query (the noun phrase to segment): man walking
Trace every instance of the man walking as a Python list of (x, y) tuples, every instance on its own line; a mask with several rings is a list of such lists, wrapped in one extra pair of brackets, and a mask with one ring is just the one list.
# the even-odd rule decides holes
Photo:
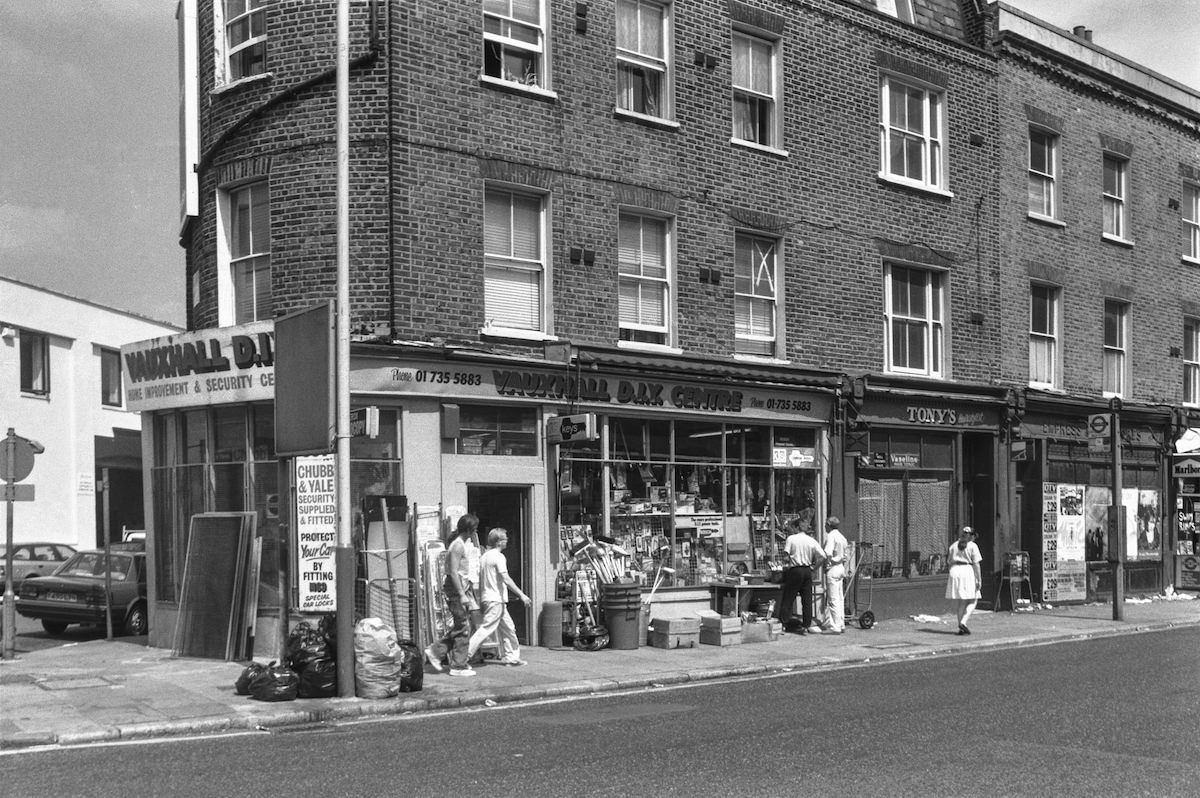
[(475, 676), (475, 671), (470, 667), (468, 652), (472, 612), (477, 612), (478, 604), (475, 594), (475, 582), (478, 577), (478, 564), (480, 560), (477, 542), (478, 517), (469, 513), (459, 518), (455, 538), (447, 548), (446, 565), (446, 576), (443, 588), (449, 610), (453, 619), (452, 629), (444, 640), (436, 641), (423, 651), (431, 669), (436, 672), (443, 671), (442, 658), (447, 657), (450, 668), (450, 675), (462, 677)]
[[(781, 602), (776, 615), (786, 630), (805, 635), (813, 619), (813, 569), (819, 567), (824, 560), (824, 554), (818, 542), (802, 528), (796, 519), (788, 523), (793, 531), (784, 542), (787, 561), (783, 575)], [(800, 596), (802, 612), (799, 624), (794, 617), (796, 596)]]
[(823, 603), (821, 616), (823, 632), (833, 634), (842, 634), (845, 627), (843, 594), (848, 546), (847, 541), (840, 529), (840, 518), (831, 515), (825, 522), (826, 534), (824, 550), (826, 568)]
[(502, 528), (494, 528), (488, 534), (488, 549), (483, 555), (480, 561), (481, 600), (483, 608), (483, 620), (480, 626), (470, 637), (468, 649), (468, 658), (473, 658), (483, 643), (495, 633), (499, 632), (499, 661), (501, 665), (518, 666), (526, 664), (520, 657), (520, 648), (514, 623), (506, 606), (511, 589), (527, 607), (531, 600), (513, 581), (508, 572), (506, 559), (503, 553), (508, 541), (507, 531)]

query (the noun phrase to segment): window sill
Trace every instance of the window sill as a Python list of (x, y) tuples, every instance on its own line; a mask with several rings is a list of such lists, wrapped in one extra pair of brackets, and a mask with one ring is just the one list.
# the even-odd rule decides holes
[(933, 374), (912, 370), (899, 369), (894, 367), (885, 367), (884, 372), (886, 374), (927, 380), (931, 382), (947, 382), (949, 377), (939, 374)]
[(789, 158), (789, 152), (785, 150), (748, 141), (732, 137), (730, 143), (737, 146), (761, 152), (783, 158)]
[(21, 391), (19, 395), (23, 398), (46, 401), (50, 401), (50, 396), (49, 392), (39, 392)]
[(544, 342), (549, 341), (558, 341), (557, 337), (540, 331), (501, 327), (485, 326), (480, 329), (479, 333), (481, 337), (524, 340)]
[(1102, 233), (1102, 241), (1103, 241), (1127, 248), (1132, 248), (1135, 246), (1135, 242), (1121, 237), (1106, 233)]
[(886, 173), (881, 172), (877, 174), (877, 179), (882, 182), (901, 187), (906, 188), (933, 195), (951, 199), (955, 197), (954, 193), (944, 189), (913, 181), (897, 178)]
[(1066, 228), (1066, 223), (1056, 218), (1030, 212), (1027, 215), (1027, 219), (1032, 222), (1038, 223), (1043, 225), (1061, 228)]
[(1065, 394), (1065, 391), (1061, 387), (1053, 385), (1033, 382), (1032, 381), (1026, 384), (1029, 389), (1048, 393), (1061, 394)]
[(662, 344), (657, 344), (634, 341), (629, 341), (619, 340), (617, 343), (618, 348), (635, 350), (665, 354), (681, 355), (684, 351), (680, 348)]
[(539, 99), (557, 102), (558, 96), (556, 92), (535, 86), (530, 86), (481, 74), (480, 79), (481, 84), (511, 93), (530, 96)]
[(1182, 256), (1180, 260), (1184, 263), (1196, 266), (1200, 266), (1200, 258), (1196, 258), (1188, 256)]
[(677, 130), (681, 128), (680, 124), (676, 121), (662, 117), (658, 117), (647, 115), (617, 107), (614, 107), (613, 112), (615, 117), (624, 119), (647, 126), (667, 130)]
[(259, 74), (243, 78), (216, 86), (210, 91), (210, 95), (217, 96), (257, 83), (267, 82), (273, 79), (273, 73), (269, 72), (265, 72)]
[(790, 361), (786, 359), (771, 356), (757, 355), (745, 353), (734, 353), (733, 356), (734, 361), (767, 365), (789, 365)]

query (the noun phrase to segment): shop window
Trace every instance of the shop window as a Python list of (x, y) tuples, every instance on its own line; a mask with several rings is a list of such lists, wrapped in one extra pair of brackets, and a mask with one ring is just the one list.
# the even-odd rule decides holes
[(670, 119), (672, 115), (671, 103), (672, 77), (670, 6), (653, 0), (618, 0), (616, 10), (617, 109), (631, 113), (661, 119)]
[(1104, 154), (1103, 161), (1103, 232), (1104, 237), (1123, 241), (1127, 239), (1127, 212), (1126, 205), (1128, 174), (1128, 160), (1109, 154)]
[(733, 130), (733, 141), (777, 149), (781, 147), (779, 127), (780, 84), (778, 72), (780, 42), (735, 29), (732, 40)]
[(738, 234), (735, 243), (735, 344), (737, 353), (773, 357), (777, 351), (778, 277), (779, 272), (777, 262), (778, 242), (774, 239)]
[(112, 407), (122, 407), (122, 370), (119, 350), (101, 349), (100, 354), (101, 376), (101, 405)]
[(871, 577), (876, 578), (927, 576), (942, 573), (947, 569), (946, 554), (951, 536), (951, 481), (947, 478), (923, 478), (902, 476), (893, 478), (859, 478), (859, 511), (861, 541), (874, 545)]
[(462, 405), (460, 409), (460, 418), (457, 453), (471, 455), (532, 456), (539, 455), (537, 428), (537, 413), (536, 408)]
[(944, 294), (945, 274), (938, 271), (888, 264), (886, 268), (886, 334), (887, 370), (894, 373), (939, 377), (944, 376)]
[(1192, 318), (1187, 318), (1184, 325), (1183, 368), (1184, 385), (1183, 395), (1185, 404), (1193, 405), (1200, 404), (1200, 319)]
[(881, 77), (880, 177), (922, 188), (945, 191), (947, 187), (945, 160), (945, 100), (943, 91), (916, 85), (889, 74)]
[(1102, 383), (1103, 395), (1107, 397), (1124, 397), (1127, 389), (1127, 351), (1129, 336), (1129, 325), (1130, 307), (1128, 303), (1107, 299), (1104, 304), (1104, 329)]
[(46, 396), (50, 394), (50, 354), (49, 339), (46, 335), (22, 329), (19, 334), (20, 376), (20, 390), (24, 393)]
[(547, 88), (547, 30), (543, 0), (484, 0), (483, 7), (484, 18), (483, 69), (485, 78), (521, 86)]
[(670, 345), (671, 293), (671, 268), (670, 223), (666, 219), (630, 212), (621, 212), (619, 222), (618, 241), (619, 329), (620, 341), (660, 345)]

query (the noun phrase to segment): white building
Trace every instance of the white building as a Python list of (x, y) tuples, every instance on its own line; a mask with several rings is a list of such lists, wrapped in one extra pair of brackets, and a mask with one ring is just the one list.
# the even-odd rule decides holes
[(36, 457), (32, 473), (22, 482), (34, 485), (35, 500), (14, 502), (14, 541), (46, 540), (84, 548), (102, 545), (105, 526), (113, 539), (120, 539), (123, 527), (142, 528), (144, 518), (139, 414), (125, 409), (120, 345), (179, 331), (176, 326), (19, 281), (0, 275), (0, 437), (11, 427), (19, 436), (39, 442), (46, 450)]

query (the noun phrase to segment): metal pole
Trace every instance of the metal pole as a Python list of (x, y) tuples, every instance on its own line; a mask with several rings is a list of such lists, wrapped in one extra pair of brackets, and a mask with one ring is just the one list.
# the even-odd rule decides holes
[(338, 696), (355, 697), (353, 638), (354, 562), (352, 543), (352, 510), (350, 501), (349, 412), (349, 311), (349, 0), (337, 0), (337, 66), (336, 92), (337, 96), (336, 153), (337, 164), (336, 189), (337, 247), (336, 262), (337, 277), (336, 382), (336, 462), (338, 505), (337, 547), (335, 557), (337, 577), (337, 654)]
[(1123, 482), (1122, 477), (1122, 467), (1120, 417), (1114, 406), (1111, 416), (1111, 433), (1110, 445), (1112, 458), (1113, 480), (1113, 507), (1117, 515), (1114, 521), (1116, 525), (1116, 552), (1110, 552), (1109, 560), (1113, 563), (1112, 618), (1118, 621), (1124, 620), (1123, 602), (1124, 598), (1124, 563), (1126, 539), (1122, 501)]
[(9, 428), (3, 444), (3, 478), (5, 482), (7, 497), (6, 503), (5, 574), (2, 631), (3, 659), (12, 659), (15, 655), (15, 594), (13, 588), (13, 528), (14, 502), (11, 488), (15, 481), (15, 455), (16, 437), (14, 428)]

